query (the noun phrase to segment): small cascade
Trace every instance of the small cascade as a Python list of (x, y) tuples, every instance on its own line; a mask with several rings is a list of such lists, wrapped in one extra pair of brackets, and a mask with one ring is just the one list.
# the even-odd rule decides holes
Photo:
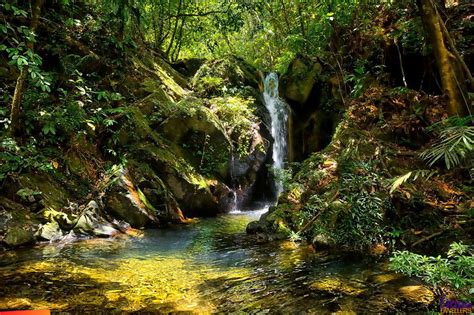
[[(288, 111), (287, 104), (279, 97), (278, 80), (278, 76), (276, 73), (272, 72), (265, 77), (264, 84), (264, 89), (263, 96), (265, 105), (270, 114), (271, 122), (271, 134), (274, 141), (273, 144), (273, 169), (277, 171), (284, 168), (284, 164), (287, 154), (287, 133)], [(275, 181), (276, 194), (279, 195), (283, 190), (283, 184), (279, 181)]]
[(241, 213), (241, 212), (238, 207), (238, 205), (237, 192), (234, 190), (232, 190), (233, 196), (232, 204), (230, 213), (233, 214), (237, 213)]

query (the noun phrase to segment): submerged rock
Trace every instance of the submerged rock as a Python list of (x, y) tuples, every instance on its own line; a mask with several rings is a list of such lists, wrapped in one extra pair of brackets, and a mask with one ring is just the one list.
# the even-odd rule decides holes
[(316, 250), (321, 250), (328, 249), (332, 248), (335, 244), (334, 240), (327, 235), (325, 234), (318, 234), (313, 238), (312, 243), (313, 245)]
[(364, 285), (359, 282), (354, 280), (350, 280), (340, 279), (336, 277), (332, 278), (328, 277), (314, 282), (309, 286), (313, 290), (332, 295), (342, 294), (347, 295), (354, 296), (358, 296), (365, 293), (366, 289)]
[(411, 305), (419, 304), (424, 306), (428, 306), (434, 302), (435, 296), (433, 292), (426, 287), (421, 285), (411, 285), (407, 286), (400, 287), (398, 291), (400, 295), (405, 301)]

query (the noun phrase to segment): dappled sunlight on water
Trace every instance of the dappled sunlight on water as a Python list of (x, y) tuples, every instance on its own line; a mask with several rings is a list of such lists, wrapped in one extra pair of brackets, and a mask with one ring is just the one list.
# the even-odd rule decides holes
[(123, 240), (97, 239), (62, 245), (54, 244), (0, 254), (0, 309), (49, 309), (82, 312), (99, 310), (132, 312), (136, 311), (209, 313), (214, 312), (302, 311), (315, 312), (387, 310), (387, 303), (365, 303), (379, 294), (380, 301), (390, 300), (397, 301), (397, 289), (411, 282), (407, 279), (386, 272), (384, 264), (376, 264), (352, 257), (346, 258), (331, 254), (314, 252), (310, 247), (289, 242), (282, 242), (270, 244), (256, 244), (255, 239), (244, 234), (246, 224), (257, 217), (257, 213), (242, 213), (203, 220), (195, 224), (160, 230), (147, 230), (142, 237)]

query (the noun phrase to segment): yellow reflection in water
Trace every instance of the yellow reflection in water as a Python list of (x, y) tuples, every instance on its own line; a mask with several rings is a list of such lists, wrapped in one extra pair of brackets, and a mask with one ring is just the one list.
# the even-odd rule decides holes
[[(77, 264), (65, 259), (56, 259), (39, 262), (26, 263), (14, 269), (3, 269), (0, 278), (16, 278), (21, 279), (23, 274), (23, 281), (39, 276), (44, 283), (43, 287), (54, 291), (52, 302), (28, 294), (32, 292), (8, 292), (7, 297), (0, 300), (0, 309), (25, 308), (43, 308), (59, 310), (84, 307), (91, 310), (95, 306), (101, 309), (119, 309), (125, 311), (131, 311), (167, 308), (171, 311), (191, 311), (195, 313), (206, 313), (214, 311), (215, 307), (210, 300), (203, 299), (203, 293), (198, 289), (209, 280), (244, 278), (249, 276), (249, 271), (241, 268), (228, 268), (224, 271), (203, 266), (190, 266), (189, 260), (169, 257), (164, 258), (156, 257), (148, 257), (144, 259), (133, 258), (116, 260), (112, 262), (105, 259), (100, 260), (90, 267)], [(72, 294), (66, 288), (69, 282), (77, 287)]]

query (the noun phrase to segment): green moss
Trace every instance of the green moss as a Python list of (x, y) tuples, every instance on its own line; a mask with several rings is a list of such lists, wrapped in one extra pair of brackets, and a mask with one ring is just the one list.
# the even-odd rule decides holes
[(186, 79), (183, 77), (164, 61), (158, 58), (153, 59), (148, 56), (138, 56), (138, 55), (133, 58), (133, 62), (136, 66), (136, 67), (144, 69), (146, 73), (158, 78), (162, 84), (162, 86), (166, 92), (167, 95), (175, 101), (182, 99), (188, 92), (182, 87), (186, 86)]
[(71, 197), (63, 185), (52, 179), (51, 175), (43, 174), (26, 174), (19, 177), (19, 181), (22, 187), (32, 189), (32, 190), (42, 192), (41, 196), (43, 201), (43, 205), (47, 208), (60, 209), (68, 204), (68, 200), (72, 199)]

